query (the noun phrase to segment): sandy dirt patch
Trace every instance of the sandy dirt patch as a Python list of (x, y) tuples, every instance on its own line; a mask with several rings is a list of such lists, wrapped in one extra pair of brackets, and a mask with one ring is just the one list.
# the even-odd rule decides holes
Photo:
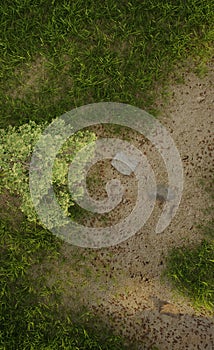
[[(162, 350), (203, 349), (210, 350), (214, 348), (214, 321), (212, 315), (204, 310), (196, 311), (192, 306), (189, 300), (176, 294), (166, 282), (161, 282), (161, 275), (165, 265), (165, 258), (170, 248), (185, 245), (192, 245), (202, 240), (202, 235), (197, 226), (203, 219), (203, 209), (211, 205), (209, 196), (200, 185), (200, 179), (211, 179), (213, 168), (213, 149), (214, 75), (214, 68), (210, 63), (208, 76), (199, 79), (194, 73), (183, 72), (184, 84), (171, 84), (169, 91), (171, 96), (166, 106), (158, 101), (161, 112), (159, 120), (170, 132), (180, 153), (184, 170), (184, 189), (180, 206), (175, 217), (165, 231), (157, 236), (155, 232), (155, 227), (164, 204), (157, 201), (154, 211), (147, 222), (135, 236), (117, 246), (106, 249), (88, 250), (63, 244), (61, 260), (51, 268), (49, 283), (60, 280), (64, 288), (63, 301), (68, 307), (76, 308), (78, 304), (84, 304), (99, 315), (119, 333), (129, 338), (131, 342), (138, 341), (139, 345), (138, 349), (150, 349), (155, 346)], [(119, 176), (127, 190), (124, 200), (114, 213), (103, 218), (94, 216), (88, 217), (86, 221), (87, 225), (100, 226), (115, 222), (128, 214), (132, 210), (136, 195), (136, 182), (133, 176), (129, 177), (118, 175), (116, 170), (112, 168), (110, 162), (100, 162), (98, 174), (96, 168), (92, 171), (90, 183), (92, 196), (97, 199), (105, 198), (104, 184), (108, 179)], [(166, 183), (167, 175), (163, 162), (153, 146), (141, 136), (127, 133), (123, 135), (146, 154), (155, 173), (157, 183)], [(101, 129), (97, 132), (105, 135), (106, 130)]]

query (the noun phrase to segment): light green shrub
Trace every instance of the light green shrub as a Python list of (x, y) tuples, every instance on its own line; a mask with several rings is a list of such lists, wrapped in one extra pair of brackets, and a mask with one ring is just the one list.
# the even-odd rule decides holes
[[(47, 123), (40, 124), (30, 121), (30, 122), (19, 127), (14, 127), (10, 126), (6, 129), (0, 129), (0, 136), (1, 140), (0, 151), (0, 192), (3, 192), (6, 188), (12, 194), (16, 194), (20, 196), (21, 202), (20, 208), (27, 217), (29, 221), (40, 223), (30, 195), (29, 180), (29, 172), (31, 157), (35, 146), (43, 132), (47, 126)], [(59, 204), (66, 216), (70, 216), (69, 209), (74, 203), (68, 189), (68, 175), (68, 167), (72, 160), (79, 150), (95, 140), (95, 134), (88, 131), (78, 131), (64, 142), (63, 146), (59, 151), (55, 159), (52, 174), (52, 184)], [(49, 188), (44, 186), (44, 196), (48, 194)], [(80, 171), (74, 175), (78, 180), (81, 176), (81, 171)], [(52, 135), (47, 134), (47, 141)], [(90, 157), (92, 156), (89, 151), (87, 156)], [(48, 157), (45, 157), (44, 161), (48, 161)], [(40, 204), (40, 200), (38, 198), (38, 205)]]

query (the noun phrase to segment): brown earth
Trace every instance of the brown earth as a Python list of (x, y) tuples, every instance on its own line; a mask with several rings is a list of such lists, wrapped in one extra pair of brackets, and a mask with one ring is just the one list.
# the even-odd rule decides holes
[[(63, 303), (73, 309), (78, 309), (77, 305), (87, 305), (90, 310), (100, 316), (118, 333), (128, 338), (132, 342), (139, 341), (138, 349), (150, 349), (154, 346), (161, 350), (204, 349), (210, 350), (214, 348), (214, 321), (212, 313), (202, 309), (196, 310), (188, 299), (177, 294), (166, 281), (161, 281), (161, 275), (165, 266), (165, 258), (172, 247), (178, 247), (184, 245), (193, 245), (201, 241), (203, 237), (197, 225), (203, 221), (203, 210), (212, 204), (209, 195), (200, 184), (201, 179), (207, 180), (211, 179), (213, 168), (213, 147), (214, 75), (214, 68), (211, 63), (208, 67), (208, 74), (202, 79), (192, 73), (182, 72), (184, 83), (180, 84), (174, 84), (172, 76), (172, 82), (169, 88), (169, 98), (167, 104), (159, 100), (157, 105), (161, 111), (159, 118), (160, 122), (170, 131), (182, 158), (184, 171), (184, 189), (181, 202), (175, 217), (163, 233), (155, 235), (155, 225), (163, 207), (161, 203), (157, 203), (152, 215), (140, 231), (134, 236), (117, 246), (100, 250), (79, 248), (63, 243), (61, 259), (50, 268), (49, 284), (59, 281), (64, 290), (63, 297)], [(164, 181), (166, 174), (163, 163), (153, 147), (140, 136), (128, 133), (124, 134), (140, 149), (146, 153), (159, 182)], [(132, 210), (135, 199), (136, 187), (134, 178), (119, 175), (127, 188), (126, 197), (118, 209), (105, 219), (112, 223), (125, 216)], [(100, 179), (95, 167), (91, 174), (91, 193), (96, 199), (106, 197), (102, 185), (110, 178), (119, 176), (109, 163), (101, 161), (99, 173), (103, 174)], [(93, 216), (86, 220), (87, 225), (102, 226), (97, 217)], [(105, 136), (106, 130), (101, 128), (96, 131)]]

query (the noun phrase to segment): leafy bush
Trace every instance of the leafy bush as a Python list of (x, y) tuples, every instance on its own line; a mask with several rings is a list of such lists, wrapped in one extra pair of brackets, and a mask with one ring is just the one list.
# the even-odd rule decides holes
[[(1, 192), (7, 189), (13, 194), (18, 194), (21, 198), (21, 209), (30, 221), (40, 223), (35, 210), (31, 197), (29, 185), (29, 172), (31, 156), (35, 146), (43, 132), (48, 124), (44, 123), (39, 125), (32, 121), (28, 123), (18, 127), (9, 126), (6, 130), (0, 128), (0, 137), (2, 141), (0, 148), (0, 173), (1, 177), (0, 190)], [(72, 198), (68, 190), (67, 182), (68, 166), (72, 161), (79, 150), (95, 140), (95, 135), (88, 131), (81, 132), (79, 131), (66, 140), (56, 157), (52, 171), (52, 184), (59, 204), (66, 215), (71, 216), (69, 209), (73, 204)], [(38, 198), (38, 207), (47, 196), (51, 186), (43, 175), (42, 192), (42, 197)], [(49, 151), (48, 142), (52, 142), (52, 136), (46, 133), (44, 141), (44, 163), (50, 161), (46, 155)], [(77, 172), (74, 176), (73, 181), (82, 177), (81, 172)], [(34, 186), (38, 186), (37, 182)], [(54, 226), (54, 221), (51, 225)], [(89, 152), (88, 157), (91, 156)], [(60, 134), (56, 137), (60, 137)], [(81, 196), (81, 192), (78, 194)]]

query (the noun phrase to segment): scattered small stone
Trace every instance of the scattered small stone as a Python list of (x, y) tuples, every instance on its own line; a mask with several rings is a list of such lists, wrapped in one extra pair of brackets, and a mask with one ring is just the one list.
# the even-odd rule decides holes
[(200, 103), (204, 101), (205, 100), (205, 96), (200, 96), (198, 97), (197, 98), (197, 102)]
[(163, 314), (174, 317), (176, 317), (180, 316), (180, 313), (177, 307), (174, 305), (170, 303), (167, 303), (163, 305), (160, 310), (160, 313)]
[(169, 201), (174, 199), (175, 198), (175, 194), (173, 190), (166, 185), (164, 184), (158, 184), (157, 187), (157, 191), (153, 191), (148, 194), (150, 199), (154, 199), (155, 198), (161, 202)]

